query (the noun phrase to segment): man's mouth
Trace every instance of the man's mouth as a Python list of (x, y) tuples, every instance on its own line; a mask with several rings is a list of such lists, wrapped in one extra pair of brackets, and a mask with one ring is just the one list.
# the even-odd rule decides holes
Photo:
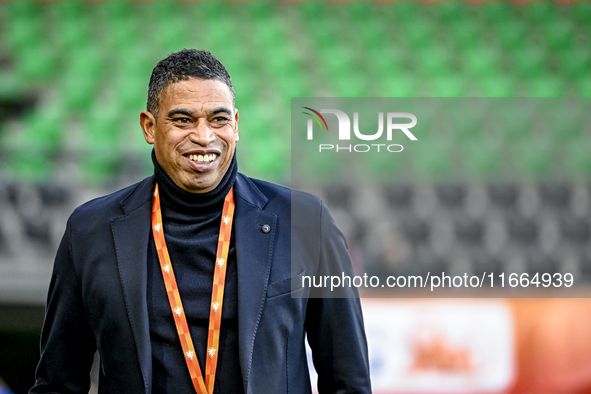
[(192, 154), (186, 156), (190, 159), (190, 160), (198, 163), (202, 163), (207, 164), (212, 162), (216, 159), (218, 155), (211, 153), (213, 154), (208, 154), (204, 155), (200, 154)]

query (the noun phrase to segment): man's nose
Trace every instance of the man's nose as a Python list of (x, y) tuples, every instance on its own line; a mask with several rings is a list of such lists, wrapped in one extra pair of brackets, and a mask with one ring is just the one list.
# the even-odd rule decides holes
[(202, 146), (206, 146), (215, 140), (215, 135), (212, 128), (208, 124), (207, 120), (203, 119), (199, 119), (195, 126), (191, 131), (189, 138), (191, 141)]

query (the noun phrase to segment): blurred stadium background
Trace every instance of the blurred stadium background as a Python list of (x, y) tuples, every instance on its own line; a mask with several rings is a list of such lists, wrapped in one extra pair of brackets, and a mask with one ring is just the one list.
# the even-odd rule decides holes
[[(68, 215), (78, 204), (143, 178), (152, 172), (148, 147), (139, 128), (138, 113), (144, 109), (150, 72), (158, 60), (184, 47), (208, 49), (226, 65), (233, 79), (240, 116), (239, 169), (250, 176), (290, 184), (290, 97), (589, 97), (591, 93), (591, 2), (583, 1), (419, 1), (234, 1), (54, 1), (0, 0), (0, 313), (0, 375), (16, 394), (25, 392), (32, 385), (45, 298), (54, 255)], [(475, 173), (465, 182), (450, 176), (452, 159), (444, 149), (410, 158), (409, 167), (428, 173), (421, 183), (395, 175), (379, 197), (400, 213), (395, 238), (383, 240), (379, 255), (368, 254), (363, 220), (354, 213), (362, 196), (351, 184), (334, 185), (317, 191), (338, 214), (368, 273), (395, 274), (402, 254), (407, 264), (450, 268), (458, 261), (437, 246), (446, 243), (446, 251), (461, 250), (471, 266), (503, 271), (510, 260), (529, 268), (559, 271), (573, 263), (580, 274), (591, 275), (591, 153), (591, 126), (585, 106), (573, 106), (571, 125), (559, 136), (527, 130), (504, 134), (492, 143), (484, 129), (472, 128), (456, 140), (460, 154)], [(491, 312), (480, 317), (471, 304), (393, 303), (387, 309), (366, 299), (370, 340), (380, 330), (379, 318), (389, 311), (401, 321), (424, 321), (436, 311), (450, 316), (463, 310), (457, 318), (425, 323), (448, 327), (436, 342), (431, 335), (420, 347), (427, 358), (439, 357), (453, 348), (476, 352), (480, 358), (503, 364), (487, 385), (464, 370), (445, 367), (449, 360), (424, 364), (430, 374), (411, 378), (388, 368), (404, 368), (405, 360), (392, 364), (374, 346), (372, 367), (376, 372), (376, 392), (591, 392), (589, 303), (585, 300), (517, 300), (483, 301), (477, 309)], [(498, 170), (498, 146), (504, 142), (515, 147), (505, 159), (520, 163), (510, 179), (489, 176)], [(486, 316), (495, 316), (500, 328), (486, 333), (494, 348), (507, 350), (492, 358), (489, 346), (461, 342), (485, 333), (477, 327), (490, 325)], [(387, 376), (427, 381), (420, 389), (389, 382)], [(481, 362), (480, 375), (488, 375), (489, 365)], [(394, 342), (412, 355), (409, 343)], [(475, 214), (473, 201), (485, 204)], [(444, 218), (435, 212), (455, 212)], [(390, 330), (405, 336), (405, 328)]]

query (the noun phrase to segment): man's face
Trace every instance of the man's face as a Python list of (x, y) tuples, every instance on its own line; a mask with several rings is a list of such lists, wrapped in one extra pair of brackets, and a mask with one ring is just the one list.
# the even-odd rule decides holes
[(177, 186), (186, 191), (194, 193), (205, 193), (215, 189), (228, 170), (234, 154), (236, 141), (238, 141), (238, 112), (234, 107), (230, 88), (223, 82), (213, 79), (205, 80), (193, 78), (171, 84), (162, 90), (157, 119), (149, 111), (143, 111), (140, 115), (140, 122), (147, 142), (154, 145), (154, 150), (158, 162)]

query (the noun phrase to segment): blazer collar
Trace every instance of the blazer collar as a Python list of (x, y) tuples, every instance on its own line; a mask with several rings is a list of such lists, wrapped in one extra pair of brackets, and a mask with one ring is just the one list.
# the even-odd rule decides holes
[(235, 197), (239, 197), (245, 202), (263, 211), (263, 209), (268, 201), (268, 199), (254, 184), (251, 179), (240, 173), (238, 173), (236, 179), (234, 187), (234, 191)]
[(265, 304), (267, 288), (272, 261), (274, 241), (277, 223), (277, 215), (263, 210), (268, 201), (267, 197), (260, 191), (250, 179), (239, 173), (235, 185), (235, 209), (234, 230), (236, 250), (238, 282), (238, 308), (239, 352), (240, 364), (244, 381), (245, 394), (249, 392), (249, 380), (251, 372), (255, 338)]
[(129, 322), (133, 335), (144, 386), (144, 394), (151, 394), (152, 368), (152, 362), (147, 301), (147, 254), (149, 238), (151, 227), (151, 199), (153, 188), (153, 176), (135, 185), (127, 196), (122, 199), (120, 203), (124, 215), (111, 219), (111, 228), (114, 240), (120, 280)]
[(146, 203), (152, 201), (152, 195), (154, 188), (155, 184), (154, 175), (146, 178), (140, 182), (135, 185), (130, 187), (131, 189), (129, 193), (121, 200), (120, 204), (122, 209), (126, 215), (142, 206)]

